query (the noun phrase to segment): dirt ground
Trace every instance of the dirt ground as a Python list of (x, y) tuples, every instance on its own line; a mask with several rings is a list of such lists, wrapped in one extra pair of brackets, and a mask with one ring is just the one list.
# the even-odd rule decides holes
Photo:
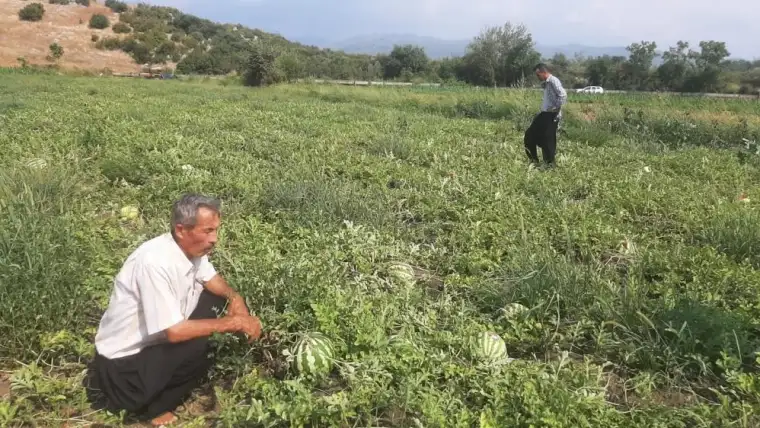
[(10, 382), (9, 378), (6, 374), (0, 373), (0, 399), (8, 398), (10, 395)]

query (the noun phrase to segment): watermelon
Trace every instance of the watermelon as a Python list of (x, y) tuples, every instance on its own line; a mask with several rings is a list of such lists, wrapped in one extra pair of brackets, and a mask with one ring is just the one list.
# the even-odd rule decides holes
[(525, 306), (517, 302), (513, 302), (505, 306), (502, 310), (504, 313), (505, 317), (510, 318), (521, 314), (529, 310)]
[(476, 346), (476, 350), (479, 357), (490, 362), (496, 362), (507, 359), (507, 353), (505, 341), (497, 333), (491, 332), (485, 332), (478, 336)]
[(294, 365), (298, 372), (307, 374), (328, 373), (332, 367), (334, 353), (333, 346), (329, 338), (318, 332), (305, 333), (292, 349), (291, 353), (294, 357)]
[(393, 281), (408, 286), (414, 284), (416, 278), (414, 270), (411, 266), (405, 263), (394, 263), (389, 265), (387, 269), (389, 275)]
[(132, 220), (137, 218), (139, 214), (139, 211), (137, 207), (133, 206), (125, 206), (121, 208), (120, 213), (122, 220)]
[(37, 158), (38, 159), (33, 159), (28, 161), (26, 164), (29, 168), (35, 169), (39, 169), (44, 168), (47, 166), (47, 162), (43, 159)]

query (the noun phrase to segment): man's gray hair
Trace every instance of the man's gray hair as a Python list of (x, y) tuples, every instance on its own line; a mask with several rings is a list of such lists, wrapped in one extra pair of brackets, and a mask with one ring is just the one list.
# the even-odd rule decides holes
[(171, 224), (172, 232), (178, 224), (191, 227), (195, 226), (197, 222), (197, 214), (199, 209), (203, 207), (211, 210), (221, 215), (221, 203), (219, 199), (199, 194), (191, 193), (183, 195), (180, 199), (174, 202), (172, 207)]

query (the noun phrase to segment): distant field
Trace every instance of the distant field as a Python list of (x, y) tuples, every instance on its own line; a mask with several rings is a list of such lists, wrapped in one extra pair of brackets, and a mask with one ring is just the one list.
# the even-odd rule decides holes
[[(692, 99), (671, 96), (571, 95), (559, 141), (557, 169), (548, 172), (527, 167), (521, 135), (540, 103), (540, 92), (425, 88), (363, 88), (297, 85), (255, 90), (225, 83), (26, 75), (0, 70), (0, 370), (0, 395), (10, 387), (10, 396), (0, 400), (0, 425), (79, 426), (95, 423), (122, 424), (120, 417), (90, 410), (80, 383), (97, 323), (107, 303), (113, 276), (136, 245), (168, 229), (170, 203), (184, 191), (199, 191), (221, 197), (224, 205), (223, 237), (212, 261), (262, 319), (267, 336), (251, 348), (231, 336), (218, 336), (220, 360), (214, 371), (220, 408), (200, 416), (182, 411), (184, 426), (232, 426), (691, 427), (760, 425), (760, 210), (760, 102), (748, 100)], [(299, 332), (320, 331), (335, 342), (337, 362), (328, 378), (301, 378), (282, 355)], [(486, 331), (497, 332), (506, 343), (511, 363), (487, 366), (479, 359), (473, 340)], [(389, 262), (405, 262), (419, 268), (415, 285), (401, 283), (388, 277)], [(117, 214), (123, 205), (138, 206), (138, 221), (122, 221)], [(521, 303), (528, 312), (510, 313), (511, 303)]]

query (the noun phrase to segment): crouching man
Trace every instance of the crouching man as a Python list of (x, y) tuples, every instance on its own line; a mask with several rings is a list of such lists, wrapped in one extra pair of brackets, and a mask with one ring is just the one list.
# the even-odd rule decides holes
[[(189, 193), (173, 204), (170, 232), (156, 237), (142, 244), (127, 259), (115, 279), (109, 305), (101, 320), (95, 339), (96, 352), (92, 376), (93, 388), (99, 390), (104, 399), (105, 408), (115, 413), (124, 410), (140, 419), (158, 425), (169, 424), (177, 420), (173, 412), (203, 379), (213, 362), (208, 356), (208, 336), (215, 332), (243, 332), (252, 341), (260, 337), (261, 324), (258, 318), (250, 315), (242, 297), (230, 288), (208, 259), (207, 255), (216, 244), (221, 217), (219, 200)], [(228, 301), (228, 314), (221, 318), (216, 317)]]

